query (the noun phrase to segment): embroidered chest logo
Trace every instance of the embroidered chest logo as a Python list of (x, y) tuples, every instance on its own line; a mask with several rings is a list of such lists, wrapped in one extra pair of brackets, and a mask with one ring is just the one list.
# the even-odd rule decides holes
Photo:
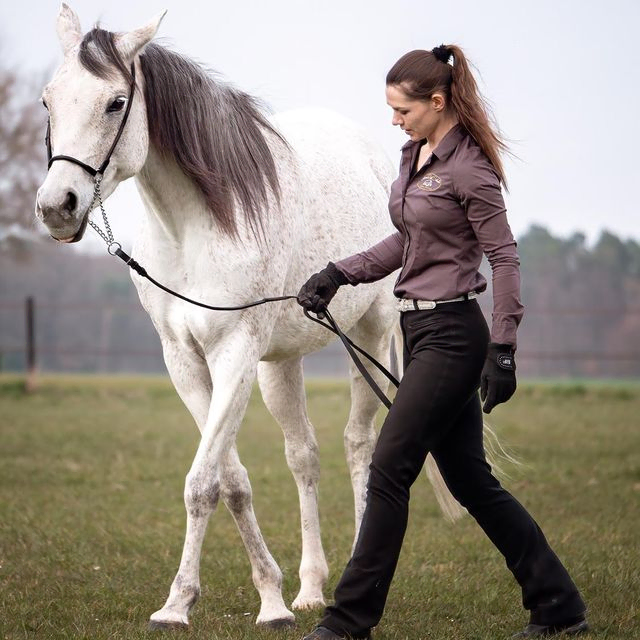
[(434, 173), (429, 173), (422, 178), (417, 184), (418, 188), (425, 191), (432, 192), (436, 190), (440, 187), (442, 183), (442, 179)]

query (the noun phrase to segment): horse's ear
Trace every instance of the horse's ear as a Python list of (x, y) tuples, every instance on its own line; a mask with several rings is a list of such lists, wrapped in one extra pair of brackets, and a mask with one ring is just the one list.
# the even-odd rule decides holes
[(164, 10), (156, 16), (148, 23), (140, 28), (130, 32), (117, 35), (115, 44), (119, 52), (125, 60), (132, 60), (135, 55), (141, 51), (143, 47), (151, 41), (157, 32), (161, 22), (168, 10)]
[(62, 2), (57, 19), (57, 33), (65, 56), (77, 45), (82, 41), (82, 32), (80, 22), (78, 17), (72, 9), (66, 4)]

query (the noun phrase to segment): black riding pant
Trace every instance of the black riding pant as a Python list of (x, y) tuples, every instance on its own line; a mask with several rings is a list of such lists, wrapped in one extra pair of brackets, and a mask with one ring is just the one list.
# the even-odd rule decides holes
[(479, 382), (489, 340), (488, 329), (477, 301), (471, 300), (439, 305), (433, 310), (405, 312), (401, 320), (405, 340), (404, 374), (394, 402), (381, 429), (370, 467), (366, 509), (354, 552), (335, 591), (335, 604), (327, 608), (321, 624), (342, 635), (363, 639), (380, 620), (397, 563), (407, 523), (410, 488), (422, 469), (427, 453), (432, 453), (450, 491), (475, 519), (501, 553), (522, 590), (524, 607), (531, 611), (531, 622), (546, 625), (580, 616), (585, 606), (571, 578), (548, 544), (540, 528), (524, 508), (498, 483), (485, 459), (483, 443), (483, 422), (478, 393)]

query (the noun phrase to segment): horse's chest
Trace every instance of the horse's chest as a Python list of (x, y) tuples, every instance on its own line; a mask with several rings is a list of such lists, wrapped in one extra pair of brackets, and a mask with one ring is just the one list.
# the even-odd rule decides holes
[(191, 350), (195, 348), (199, 351), (206, 351), (206, 347), (216, 341), (218, 335), (224, 331), (219, 313), (202, 309), (176, 298), (144, 281), (135, 283), (141, 302), (151, 319), (162, 342), (170, 342), (175, 346)]

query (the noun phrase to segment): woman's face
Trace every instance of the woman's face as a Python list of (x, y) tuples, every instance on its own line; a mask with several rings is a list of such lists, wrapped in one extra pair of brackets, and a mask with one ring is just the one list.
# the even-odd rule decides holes
[(420, 100), (409, 97), (403, 89), (402, 85), (387, 85), (386, 91), (387, 102), (393, 111), (392, 124), (401, 127), (414, 142), (430, 137), (436, 129), (444, 112), (441, 94), (436, 94), (427, 100)]

